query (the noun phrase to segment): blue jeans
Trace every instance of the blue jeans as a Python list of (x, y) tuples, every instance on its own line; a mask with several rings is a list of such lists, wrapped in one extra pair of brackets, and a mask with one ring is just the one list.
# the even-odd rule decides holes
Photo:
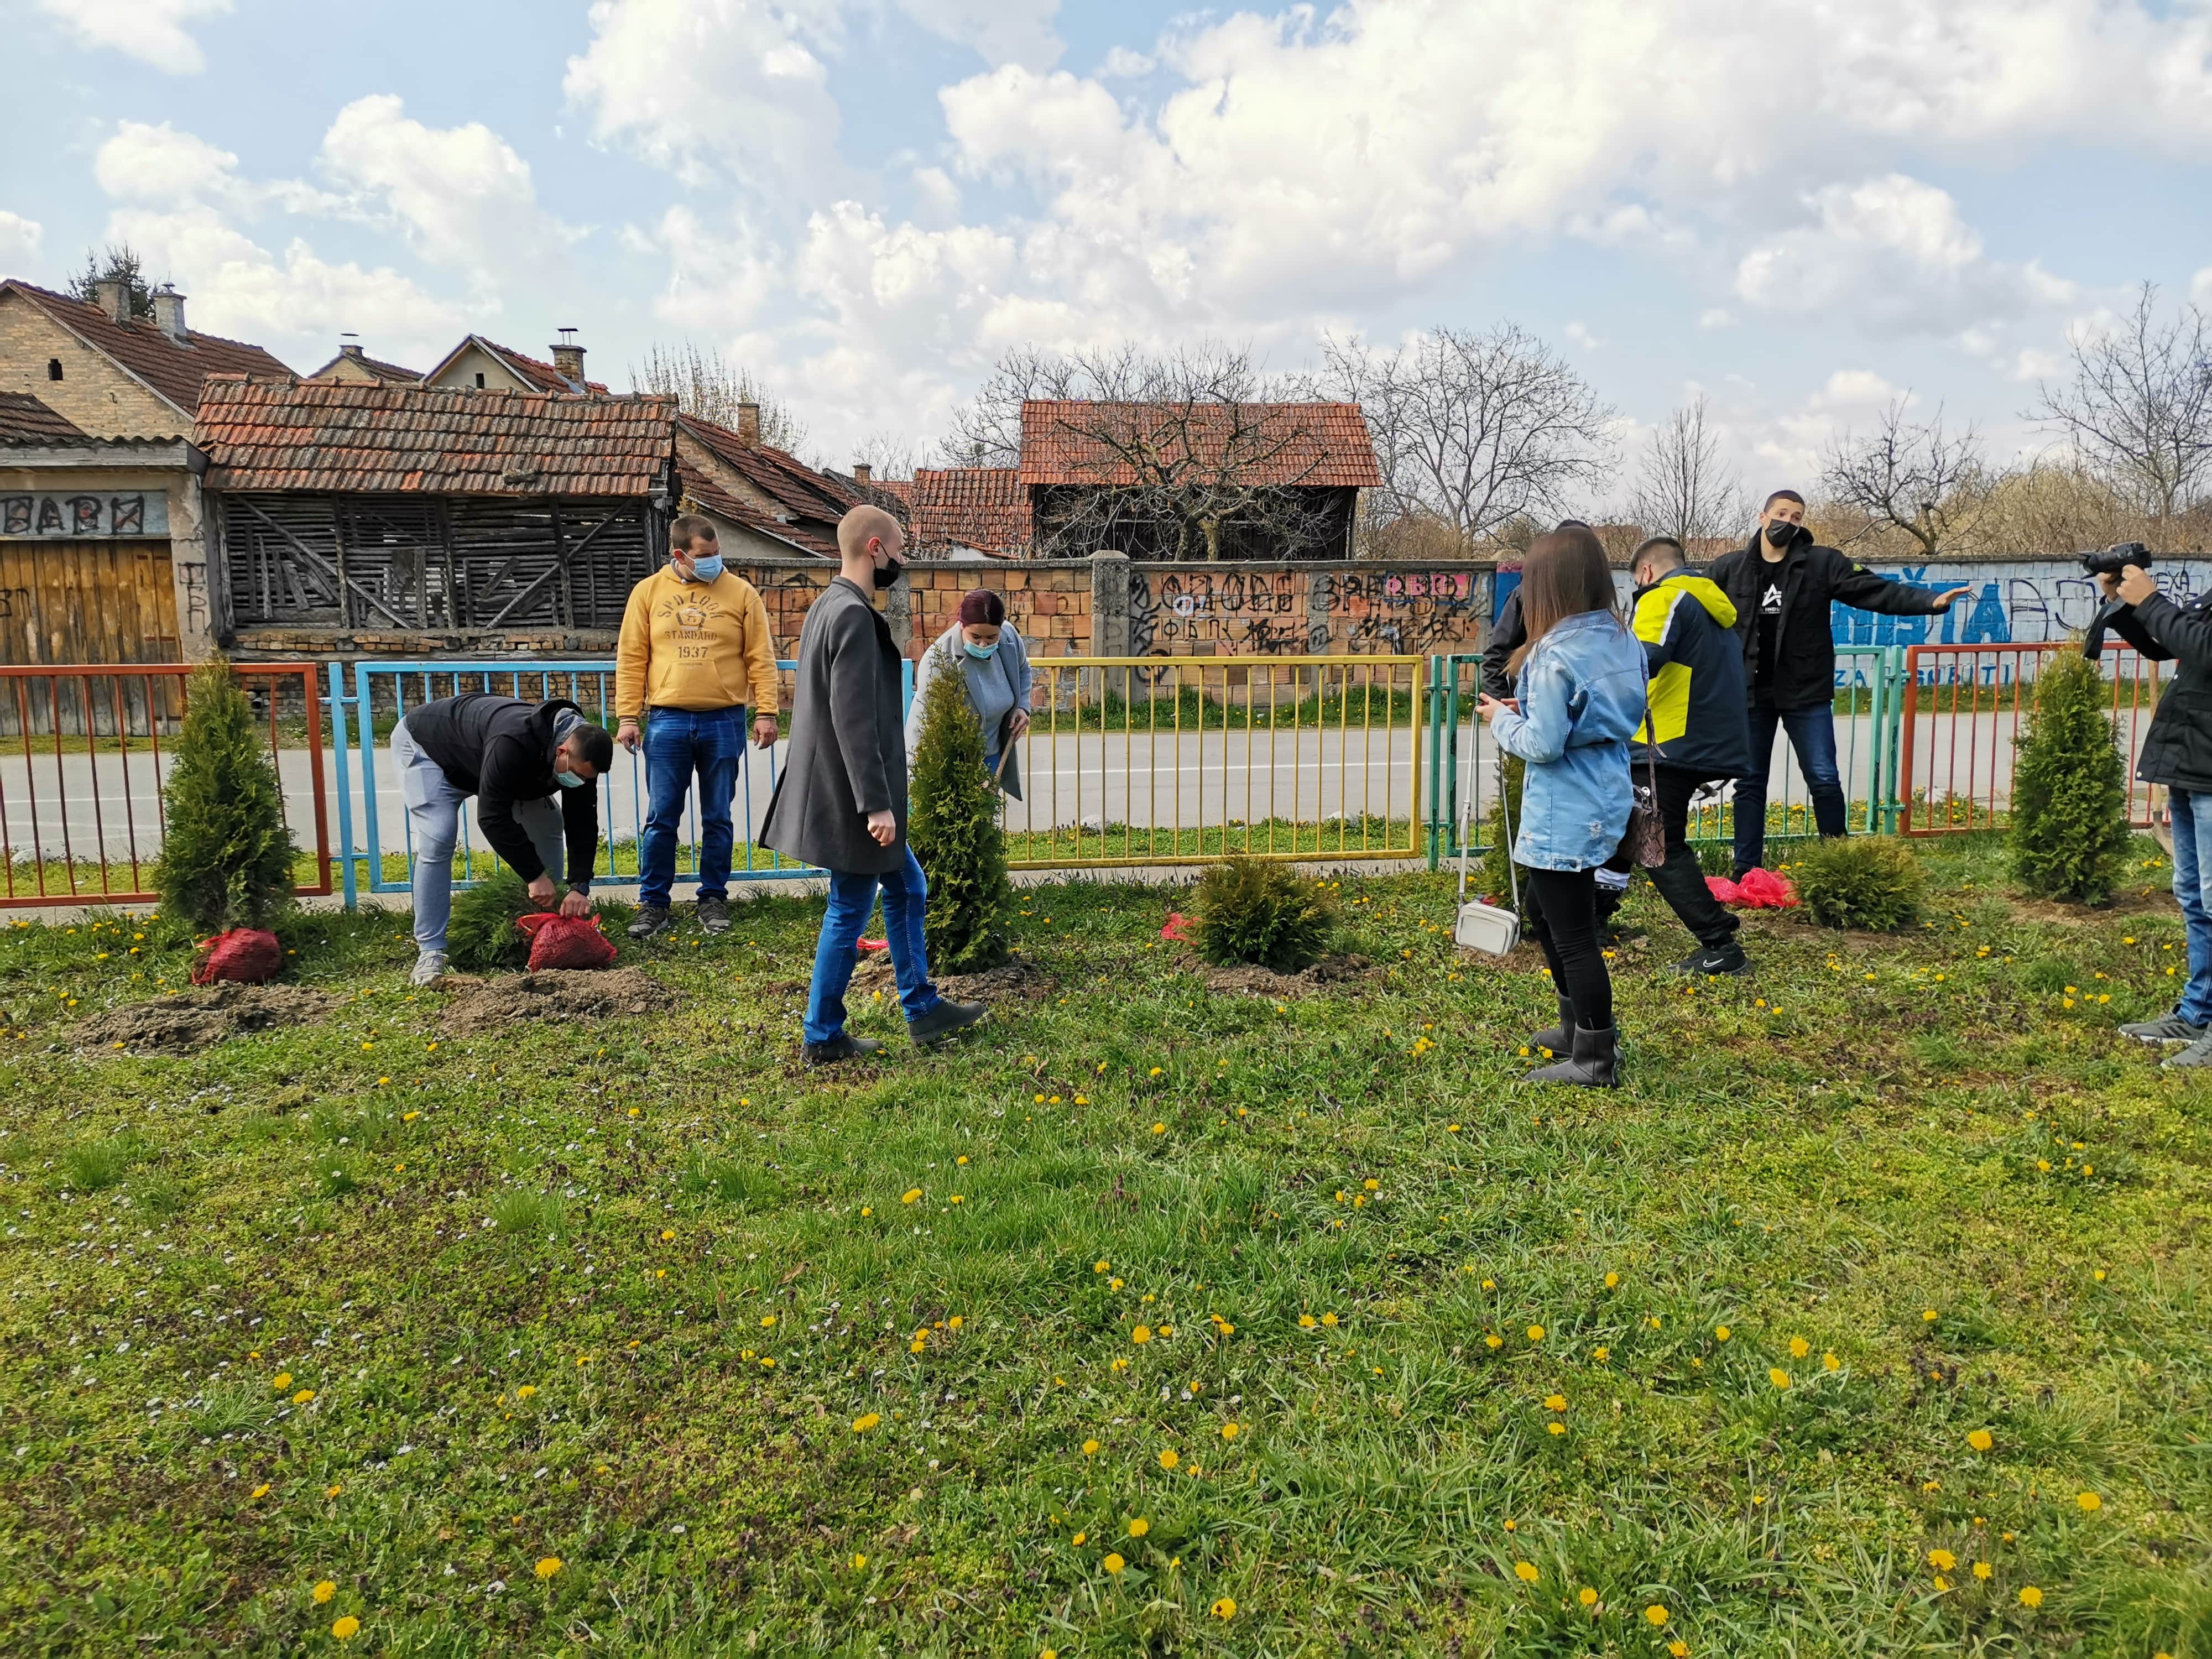
[(2193, 1025), (2212, 1025), (2212, 891), (2207, 888), (2212, 882), (2212, 795), (2197, 796), (2179, 788), (2169, 788), (2173, 845), (2173, 890), (2185, 918), (2189, 978), (2176, 1012)]
[(648, 802), (647, 816), (640, 840), (640, 907), (667, 908), (674, 877), (676, 848), (690, 782), (695, 772), (699, 781), (701, 833), (698, 898), (726, 898), (733, 850), (732, 802), (746, 739), (745, 708), (739, 706), (719, 710), (695, 711), (656, 708), (649, 711), (644, 737)]
[(1841, 836), (1847, 828), (1846, 805), (1839, 772), (1832, 704), (1784, 710), (1753, 703), (1749, 711), (1753, 772), (1736, 782), (1733, 797), (1735, 874), (1763, 866), (1768, 780), (1778, 726), (1786, 732), (1808, 786), (1818, 833), (1825, 837)]
[(856, 967), (856, 946), (880, 888), (889, 946), (903, 1012), (909, 1022), (927, 1012), (942, 1000), (929, 981), (924, 927), (927, 887), (924, 873), (909, 848), (901, 866), (883, 873), (830, 872), (828, 903), (819, 939), (804, 1030), (806, 1042), (826, 1042), (843, 1031), (848, 1016), (843, 996)]

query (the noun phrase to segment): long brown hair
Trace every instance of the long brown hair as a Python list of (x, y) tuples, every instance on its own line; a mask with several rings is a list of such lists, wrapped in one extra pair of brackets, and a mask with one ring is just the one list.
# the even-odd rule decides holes
[(1518, 591), (1526, 640), (1509, 658), (1509, 671), (1516, 676), (1527, 657), (1547, 632), (1567, 617), (1598, 611), (1618, 618), (1615, 587), (1602, 544), (1589, 527), (1577, 524), (1563, 526), (1536, 539), (1525, 557)]

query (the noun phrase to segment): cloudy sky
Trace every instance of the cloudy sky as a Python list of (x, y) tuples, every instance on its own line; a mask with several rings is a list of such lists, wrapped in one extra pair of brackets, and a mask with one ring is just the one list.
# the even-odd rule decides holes
[(2075, 328), (2097, 327), (2142, 279), (2212, 304), (2212, 0), (1381, 0), (1199, 12), (1146, 0), (0, 0), (12, 109), (0, 161), (0, 271), (58, 285), (94, 246), (126, 239), (189, 295), (193, 325), (256, 341), (308, 371), (351, 330), (374, 355), (425, 367), (468, 329), (540, 355), (559, 325), (577, 327), (594, 374), (620, 386), (649, 343), (690, 338), (751, 366), (808, 423), (817, 459), (839, 465), (871, 434), (903, 434), (922, 447), (1007, 345), (1249, 341), (1276, 369), (1308, 365), (1323, 329), (1391, 341), (1419, 328), (1515, 320), (1559, 347), (1624, 414), (1628, 441), (1698, 388), (1709, 392), (1752, 488), (1802, 481), (1826, 437), (1900, 391), (1981, 422), (2006, 450), (2039, 441), (2021, 416)]

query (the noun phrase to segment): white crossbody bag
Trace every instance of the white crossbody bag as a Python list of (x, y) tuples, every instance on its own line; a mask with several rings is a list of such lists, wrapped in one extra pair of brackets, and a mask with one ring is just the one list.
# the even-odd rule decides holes
[[(1509, 875), (1514, 903), (1510, 909), (1480, 901), (1469, 902), (1467, 897), (1470, 846), (1469, 821), (1474, 788), (1462, 794), (1460, 815), (1461, 851), (1455, 940), (1459, 945), (1498, 957), (1508, 956), (1519, 943), (1521, 935), (1516, 867), (1512, 858), (1512, 830), (1501, 754), (1499, 782)], [(1461, 775), (1471, 781), (1474, 779), (1480, 724), (1471, 726), (1468, 763)]]

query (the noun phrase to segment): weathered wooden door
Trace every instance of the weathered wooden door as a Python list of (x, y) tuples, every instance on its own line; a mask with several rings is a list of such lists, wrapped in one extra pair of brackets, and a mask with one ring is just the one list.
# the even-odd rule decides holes
[(17, 665), (66, 663), (98, 664), (181, 660), (181, 646), (167, 539), (141, 541), (0, 541), (0, 662)]

